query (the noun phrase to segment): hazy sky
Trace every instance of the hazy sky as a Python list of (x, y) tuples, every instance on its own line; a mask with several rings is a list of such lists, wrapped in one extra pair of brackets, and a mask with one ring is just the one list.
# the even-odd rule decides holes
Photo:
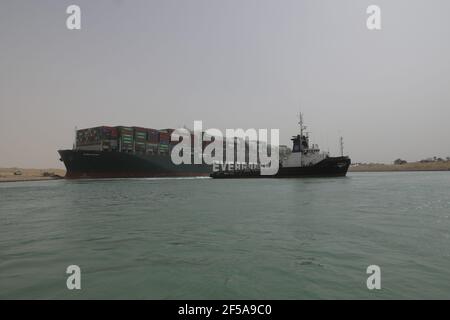
[[(289, 137), (297, 131), (297, 114), (301, 106), (313, 138), (325, 151), (338, 152), (338, 137), (343, 134), (346, 151), (355, 162), (389, 162), (399, 157), (415, 160), (431, 156), (450, 156), (450, 0), (367, 1), (363, 0), (164, 0), (102, 1), (74, 0), (69, 1), (1, 0), (0, 9), (0, 166), (43, 167), (62, 167), (56, 149), (72, 147), (75, 128), (103, 125), (132, 125), (157, 128), (193, 126), (193, 120), (203, 120), (205, 126), (221, 128), (280, 128), (281, 143), (289, 143)], [(66, 28), (66, 7), (72, 4), (80, 5), (82, 12), (82, 30), (72, 32)], [(380, 5), (382, 13), (382, 31), (369, 31), (366, 27), (366, 8), (372, 4)]]

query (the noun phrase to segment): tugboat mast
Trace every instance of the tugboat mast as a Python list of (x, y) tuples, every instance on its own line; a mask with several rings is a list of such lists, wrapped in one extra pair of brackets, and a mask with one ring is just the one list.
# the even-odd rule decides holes
[(303, 143), (303, 131), (306, 130), (307, 127), (303, 124), (303, 115), (300, 111), (299, 116), (299, 122), (298, 122), (300, 129), (300, 146), (299, 144), (300, 152), (300, 166), (302, 166), (302, 157), (303, 149), (302, 151)]
[(305, 129), (308, 127), (304, 126), (303, 121), (303, 115), (300, 111), (299, 116), (299, 122), (298, 122), (300, 129), (300, 136), (302, 139), (303, 135), (303, 130), (307, 130)]

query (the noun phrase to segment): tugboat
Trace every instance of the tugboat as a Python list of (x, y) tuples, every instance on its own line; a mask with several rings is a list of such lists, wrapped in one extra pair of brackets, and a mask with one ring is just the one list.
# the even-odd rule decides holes
[[(340, 139), (341, 152), (341, 156), (332, 157), (326, 152), (321, 152), (317, 144), (310, 144), (309, 137), (305, 131), (306, 127), (303, 122), (303, 115), (299, 114), (299, 123), (300, 131), (297, 135), (292, 137), (293, 146), (291, 152), (284, 153), (280, 153), (279, 171), (274, 175), (261, 175), (261, 170), (258, 166), (255, 168), (249, 168), (234, 170), (221, 170), (211, 173), (210, 177), (218, 179), (243, 178), (287, 178), (310, 177), (336, 177), (345, 176), (351, 163), (350, 157), (344, 156), (343, 147), (343, 138)], [(235, 168), (241, 166), (232, 166)]]

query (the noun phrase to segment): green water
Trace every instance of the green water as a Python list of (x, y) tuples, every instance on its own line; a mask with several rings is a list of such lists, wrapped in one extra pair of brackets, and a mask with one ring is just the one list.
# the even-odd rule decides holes
[[(57, 181), (8, 183), (0, 184), (0, 298), (64, 299), (69, 298), (219, 299), (398, 298), (450, 298), (450, 173), (445, 172), (417, 173), (352, 173), (347, 178), (232, 180), (191, 179), (149, 179), (94, 181)], [(73, 264), (81, 266), (81, 290), (69, 291), (66, 286), (66, 267)], [(382, 290), (369, 291), (366, 286), (366, 267), (374, 264), (380, 266)]]

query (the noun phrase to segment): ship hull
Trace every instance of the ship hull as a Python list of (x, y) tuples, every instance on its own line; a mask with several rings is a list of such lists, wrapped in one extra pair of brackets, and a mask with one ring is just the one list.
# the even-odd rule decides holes
[(351, 161), (348, 157), (330, 157), (312, 166), (298, 167), (280, 167), (276, 175), (261, 175), (259, 171), (225, 171), (213, 172), (212, 166), (204, 164), (196, 165), (192, 165), (186, 164), (176, 165), (172, 163), (170, 155), (151, 155), (104, 151), (60, 150), (59, 153), (66, 167), (66, 179), (73, 179), (130, 178), (167, 177), (189, 177), (210, 176), (213, 178), (287, 178), (310, 177), (334, 177), (345, 176), (347, 172)]
[(137, 178), (160, 177), (186, 177), (209, 176), (213, 167), (205, 164), (195, 165), (189, 165), (185, 164), (177, 165), (173, 164), (169, 155), (156, 155), (136, 154), (120, 152), (102, 151), (60, 150), (58, 152), (66, 167), (66, 179), (100, 178)]
[(314, 165), (301, 167), (280, 167), (277, 174), (273, 175), (261, 175), (259, 170), (220, 171), (214, 172), (209, 175), (213, 178), (222, 179), (230, 179), (259, 178), (289, 178), (312, 177), (341, 177), (346, 176), (351, 160), (347, 157), (329, 157)]

